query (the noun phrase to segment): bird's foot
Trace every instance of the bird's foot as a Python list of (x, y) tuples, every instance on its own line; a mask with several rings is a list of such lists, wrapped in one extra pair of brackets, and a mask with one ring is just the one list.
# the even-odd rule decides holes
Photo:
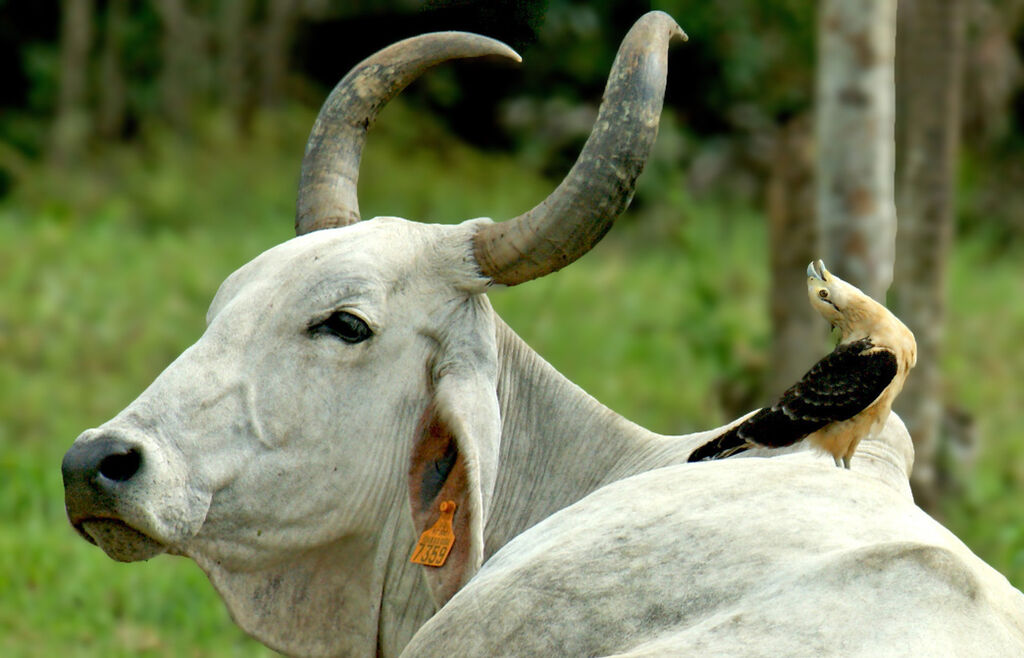
[(845, 468), (846, 470), (850, 470), (851, 457), (847, 456), (839, 457), (834, 455), (834, 463), (837, 468)]

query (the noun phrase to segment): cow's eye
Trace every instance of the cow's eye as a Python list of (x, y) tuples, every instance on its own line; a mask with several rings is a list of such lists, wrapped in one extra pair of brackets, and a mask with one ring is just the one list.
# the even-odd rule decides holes
[(310, 328), (311, 334), (329, 334), (351, 344), (359, 343), (372, 337), (373, 333), (365, 321), (351, 313), (344, 311), (336, 311), (323, 321), (313, 324)]

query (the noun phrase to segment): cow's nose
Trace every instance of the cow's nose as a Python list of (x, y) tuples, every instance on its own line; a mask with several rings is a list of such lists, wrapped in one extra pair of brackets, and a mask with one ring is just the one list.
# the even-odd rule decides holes
[(62, 462), (62, 474), (66, 489), (72, 483), (89, 483), (95, 486), (103, 487), (131, 480), (139, 471), (142, 465), (142, 452), (139, 446), (119, 437), (106, 435), (87, 441), (76, 442), (67, 452)]

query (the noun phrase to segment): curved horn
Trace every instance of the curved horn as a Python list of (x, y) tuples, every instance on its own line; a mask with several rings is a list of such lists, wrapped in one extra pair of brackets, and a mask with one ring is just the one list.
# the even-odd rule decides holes
[(656, 137), (666, 81), (668, 44), (675, 38), (686, 40), (687, 36), (669, 15), (655, 10), (641, 17), (626, 35), (615, 58), (595, 125), (578, 159), (564, 180), (548, 198), (531, 210), (507, 222), (484, 225), (474, 237), (475, 258), (482, 272), (494, 283), (513, 285), (534, 279), (562, 268), (586, 253), (607, 233), (615, 219), (630, 202), (637, 178), (643, 167)]
[(377, 52), (357, 65), (339, 82), (323, 105), (310, 134), (302, 164), (295, 223), (296, 234), (300, 235), (321, 229), (343, 226), (359, 221), (357, 194), (358, 171), (366, 133), (383, 106), (424, 71), (447, 60), (495, 55), (521, 61), (519, 55), (507, 45), (493, 39), (466, 32), (437, 32), (406, 39)]

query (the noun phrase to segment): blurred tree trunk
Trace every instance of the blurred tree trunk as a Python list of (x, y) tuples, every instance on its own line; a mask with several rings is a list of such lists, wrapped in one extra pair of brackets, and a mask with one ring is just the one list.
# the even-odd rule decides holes
[(170, 123), (178, 130), (184, 130), (189, 110), (188, 74), (186, 56), (184, 52), (187, 47), (185, 36), (185, 10), (182, 0), (156, 0), (155, 6), (163, 24), (162, 59), (161, 77), (159, 82), (163, 108)]
[(87, 102), (89, 53), (92, 43), (92, 25), (94, 9), (92, 0), (65, 0), (61, 6), (61, 22), (59, 68), (59, 84), (55, 117), (51, 139), (51, 159), (58, 165), (66, 165), (81, 153), (89, 136), (90, 123)]
[(894, 197), (894, 62), (896, 19), (896, 0), (823, 0), (819, 3), (816, 108), (816, 142), (818, 151), (816, 212), (826, 264), (834, 273), (856, 285), (876, 299), (883, 300), (892, 278), (896, 224)]
[(219, 42), (220, 48), (219, 74), (224, 104), (228, 109), (236, 129), (240, 132), (247, 132), (250, 125), (252, 106), (250, 100), (249, 67), (249, 52), (247, 46), (250, 36), (250, 19), (252, 8), (251, 0), (229, 0), (222, 3), (220, 10)]
[(946, 271), (953, 230), (953, 198), (960, 119), (961, 75), (964, 50), (964, 6), (962, 0), (901, 0), (899, 8), (899, 38), (897, 46), (898, 140), (897, 194), (900, 222), (893, 301), (895, 311), (914, 332), (919, 347), (918, 363), (895, 407), (906, 423), (915, 443), (916, 459), (911, 481), (918, 504), (933, 512), (940, 493), (937, 486), (936, 451), (943, 413), (940, 360), (945, 310)]
[(769, 225), (771, 283), (769, 300), (773, 342), (764, 387), (767, 399), (774, 399), (801, 377), (822, 356), (825, 345), (825, 325), (809, 305), (805, 296), (807, 263), (818, 257), (818, 239), (814, 216), (814, 155), (811, 122), (807, 115), (800, 115), (781, 127), (775, 135), (766, 195)]
[(205, 43), (202, 23), (190, 15), (184, 0), (156, 0), (155, 7), (163, 25), (162, 62), (160, 85), (163, 108), (170, 123), (180, 133), (187, 132), (198, 93), (203, 87), (204, 77), (207, 73), (204, 64), (204, 47)]
[(98, 87), (99, 96), (96, 123), (98, 134), (105, 139), (114, 139), (121, 136), (124, 128), (127, 98), (126, 83), (122, 66), (122, 47), (128, 15), (128, 0), (110, 0), (107, 4), (107, 9), (102, 50), (100, 57), (100, 77)]
[(269, 6), (260, 49), (260, 60), (261, 82), (260, 93), (262, 106), (272, 106), (280, 103), (283, 94), (296, 18), (296, 4), (290, 0), (269, 0)]

